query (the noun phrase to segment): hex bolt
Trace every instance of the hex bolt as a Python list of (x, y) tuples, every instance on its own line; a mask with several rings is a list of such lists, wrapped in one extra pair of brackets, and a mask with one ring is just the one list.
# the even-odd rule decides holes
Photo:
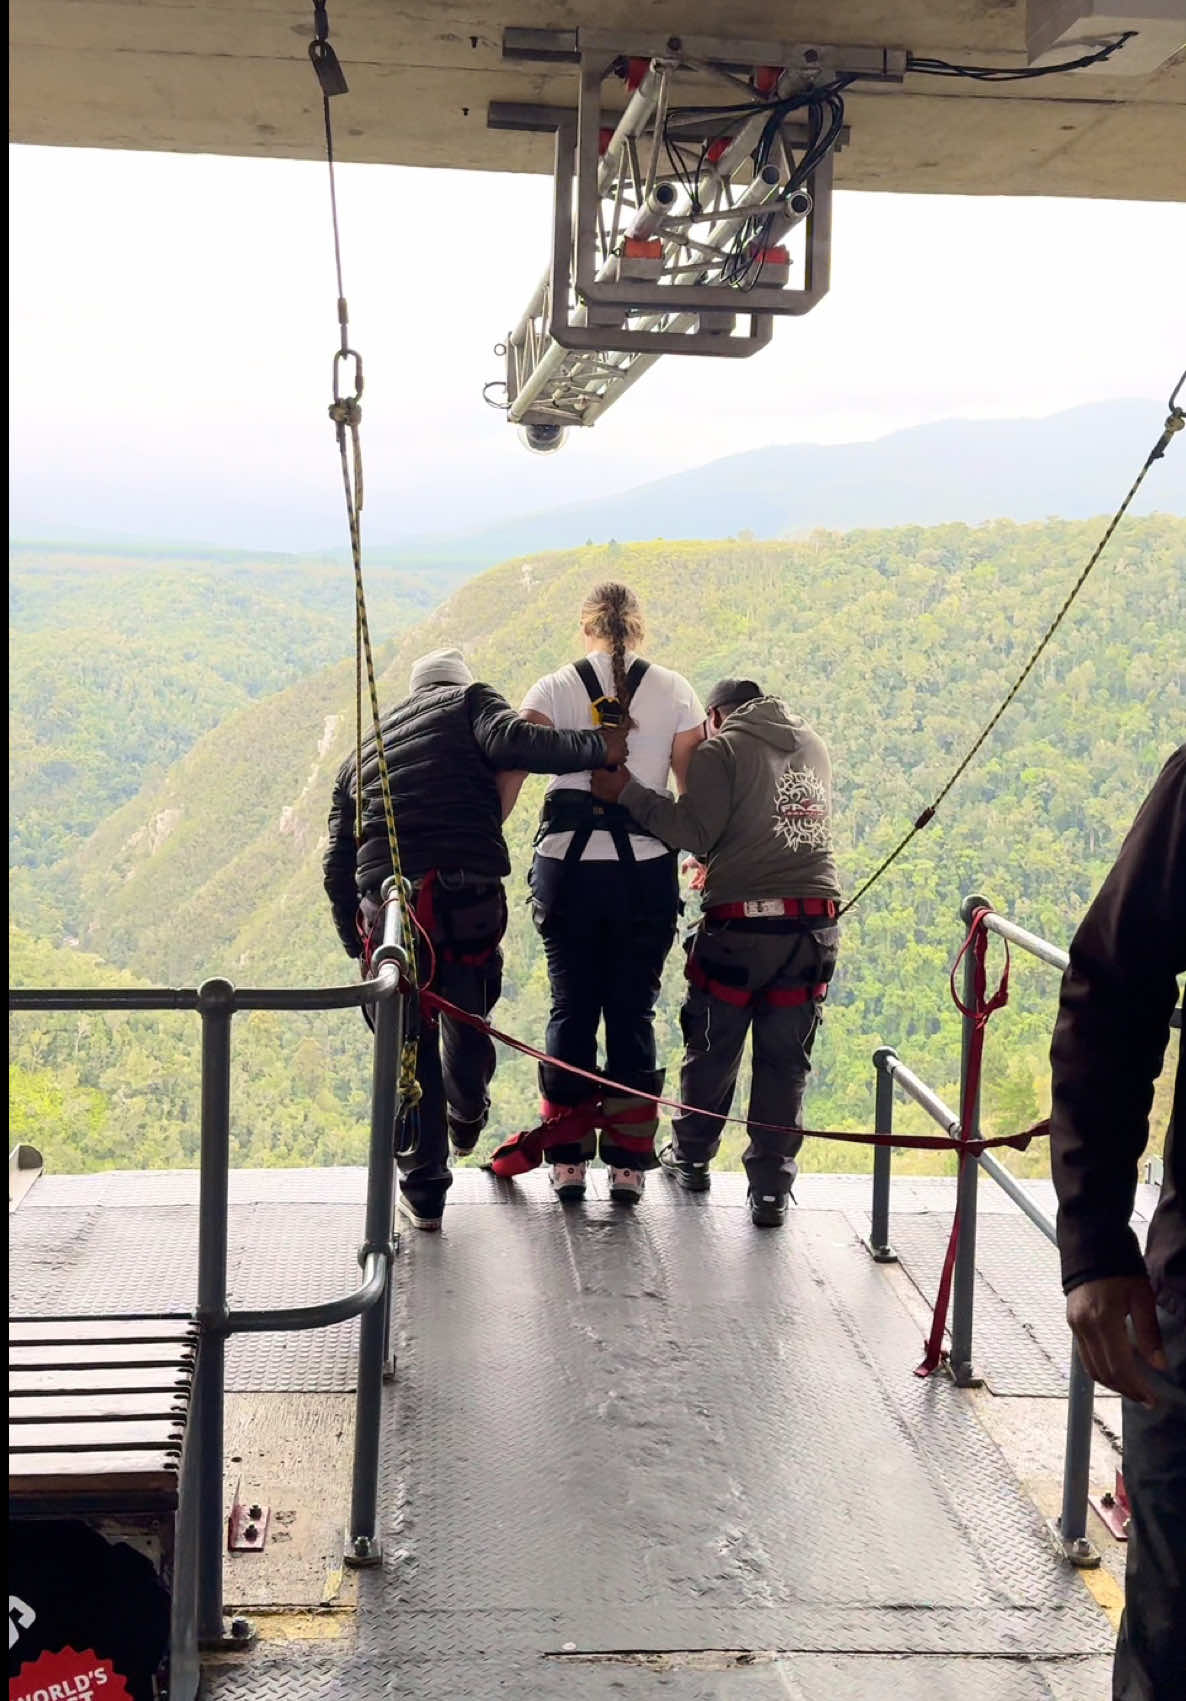
[(250, 1635), (250, 1626), (249, 1621), (242, 1617), (238, 1617), (232, 1620), (230, 1628), (231, 1636), (238, 1640), (246, 1640)]
[(257, 1504), (252, 1504), (247, 1511), (250, 1519), (257, 1521), (262, 1517), (262, 1507)]
[(253, 1522), (249, 1522), (245, 1528), (244, 1532), (244, 1536), (247, 1541), (251, 1542), (256, 1540), (259, 1534), (258, 1526)]

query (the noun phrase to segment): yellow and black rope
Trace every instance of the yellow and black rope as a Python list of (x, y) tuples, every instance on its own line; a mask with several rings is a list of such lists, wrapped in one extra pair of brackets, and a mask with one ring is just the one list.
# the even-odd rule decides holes
[[(314, 0), (315, 34), (308, 50), (321, 87), (338, 297), (339, 346), (333, 359), (333, 399), (328, 409), (339, 449), (354, 578), (355, 622), (355, 813), (356, 841), (361, 841), (363, 816), (363, 763), (364, 743), (363, 676), (365, 672), (387, 838), (412, 994), (417, 984), (416, 924), (401, 859), (388, 765), (384, 748), (372, 643), (369, 627), (362, 562), (361, 520), (365, 491), (361, 443), (363, 372), (361, 356), (350, 346), (348, 308), (344, 290), (336, 189), (331, 97), (348, 91), (346, 81), (329, 40), (328, 16), (323, 0)], [(414, 1023), (409, 1023), (401, 1055), (399, 1090), (401, 1104), (407, 1108), (419, 1101), (420, 1089), (416, 1076), (417, 1042)], [(342, 395), (342, 371), (346, 362), (354, 363), (351, 394)]]

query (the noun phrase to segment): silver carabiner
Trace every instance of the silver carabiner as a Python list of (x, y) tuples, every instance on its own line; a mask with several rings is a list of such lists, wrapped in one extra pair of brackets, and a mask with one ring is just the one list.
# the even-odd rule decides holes
[(341, 389), (341, 365), (343, 361), (350, 359), (354, 361), (354, 369), (352, 394), (346, 399), (357, 402), (360, 398), (364, 387), (362, 360), (360, 354), (351, 348), (347, 347), (335, 352), (333, 363), (333, 399), (335, 403), (343, 400)]

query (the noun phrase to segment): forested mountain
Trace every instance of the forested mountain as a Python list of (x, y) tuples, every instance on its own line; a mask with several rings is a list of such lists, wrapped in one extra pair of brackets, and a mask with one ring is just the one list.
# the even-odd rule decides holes
[[(1099, 521), (815, 534), (800, 542), (668, 542), (587, 548), (511, 562), (468, 582), (389, 651), (381, 688), (386, 702), (402, 692), (410, 659), (439, 643), (460, 643), (477, 672), (516, 700), (535, 676), (576, 654), (578, 605), (592, 581), (613, 575), (634, 585), (649, 615), (648, 653), (686, 672), (703, 692), (720, 674), (749, 674), (783, 695), (826, 736), (834, 756), (838, 853), (850, 891), (933, 796), (1024, 661), (1097, 539)], [(808, 1114), (814, 1126), (869, 1126), (872, 1050), (886, 1040), (942, 1092), (955, 1098), (959, 1039), (945, 978), (959, 940), (958, 901), (977, 889), (1039, 933), (1067, 938), (1161, 763), (1186, 734), (1186, 521), (1157, 516), (1129, 521), (1015, 706), (933, 823), (847, 921)], [(334, 935), (320, 883), (320, 847), (333, 772), (352, 742), (352, 665), (315, 670), (256, 702), (240, 702), (56, 864), (35, 874), (41, 904), (14, 942), (14, 977), (43, 984), (92, 983), (104, 973), (179, 984), (219, 971), (242, 983), (327, 983), (353, 975)], [(192, 1018), (18, 1018), (14, 1027), (13, 1124), (60, 1168), (193, 1162), (197, 1101)], [(236, 1139), (238, 1162), (335, 1162), (364, 1151), (368, 1037), (360, 1019), (347, 1012), (326, 1018), (250, 1017), (236, 1024)], [(989, 1031), (985, 1120), (1003, 1131), (1039, 1114), (1056, 976), (1029, 961), (1015, 963), (1013, 1000)], [(531, 784), (508, 828), (515, 868), (502, 1025), (536, 1041), (546, 1014), (546, 974), (524, 907), (524, 878), (541, 784)], [(496, 1085), (496, 1132), (525, 1123), (535, 1103), (530, 1068), (506, 1059)], [(678, 1057), (679, 952), (670, 963), (659, 1035), (669, 1065)], [(819, 1144), (807, 1156), (817, 1169), (864, 1165), (858, 1149)], [(339, 580), (347, 642), (350, 598)]]
[[(46, 869), (93, 831), (111, 810), (163, 775), (201, 736), (236, 710), (353, 653), (353, 606), (348, 569), (226, 556), (210, 559), (106, 558), (101, 552), (29, 547), (10, 553), (10, 870)], [(452, 587), (457, 575), (437, 569), (411, 575), (382, 569), (372, 574), (370, 592), (374, 628), (382, 638), (422, 617)], [(22, 916), (37, 899), (37, 884), (17, 875), (13, 898)]]

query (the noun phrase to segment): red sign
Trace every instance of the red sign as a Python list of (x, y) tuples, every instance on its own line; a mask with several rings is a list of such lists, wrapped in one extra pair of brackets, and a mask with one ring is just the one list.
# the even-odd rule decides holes
[(17, 1678), (9, 1679), (9, 1701), (132, 1701), (124, 1679), (107, 1659), (101, 1659), (91, 1650), (80, 1652), (68, 1647), (54, 1652), (44, 1652), (35, 1661), (24, 1663)]

